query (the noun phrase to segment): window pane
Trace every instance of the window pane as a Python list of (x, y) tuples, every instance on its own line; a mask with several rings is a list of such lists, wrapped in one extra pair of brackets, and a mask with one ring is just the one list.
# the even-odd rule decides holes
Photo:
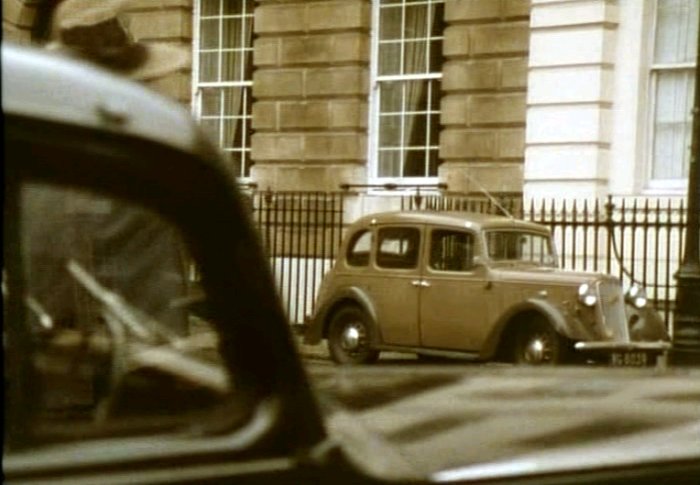
[(392, 43), (382, 43), (379, 47), (379, 61), (378, 69), (379, 75), (390, 75), (399, 74), (401, 71), (401, 43), (390, 42)]
[(684, 71), (662, 71), (657, 73), (656, 102), (654, 121), (653, 165), (652, 174), (653, 179), (676, 179), (688, 177), (692, 122), (692, 114), (690, 108), (692, 104), (694, 84), (693, 70)]
[(378, 165), (378, 176), (383, 177), (397, 177), (401, 176), (401, 151), (397, 150), (380, 150), (378, 156), (379, 156)]
[(202, 19), (200, 25), (200, 49), (217, 49), (220, 45), (220, 23), (219, 19), (216, 18), (212, 19)]
[(218, 80), (218, 67), (219, 57), (217, 53), (212, 53), (209, 52), (205, 53), (200, 53), (199, 58), (199, 82), (214, 82)]
[(432, 233), (431, 239), (430, 260), (430, 266), (434, 269), (445, 271), (467, 271), (471, 269), (473, 258), (473, 238), (471, 234), (460, 232), (437, 230)]
[(220, 11), (221, 3), (227, 4), (228, 3), (237, 3), (235, 2), (230, 2), (226, 0), (200, 0), (200, 11), (202, 16), (218, 15)]
[(353, 239), (349, 245), (349, 249), (347, 255), (347, 263), (352, 266), (365, 266), (369, 264), (370, 251), (371, 245), (371, 232), (367, 231), (362, 231), (353, 237)]
[(224, 15), (243, 15), (241, 14), (253, 15), (254, 0), (237, 0), (233, 1), (229, 0), (223, 0), (223, 11)]
[(417, 266), (419, 242), (419, 231), (414, 228), (386, 228), (379, 230), (377, 258), (377, 265), (386, 268), (412, 268)]
[(654, 60), (655, 64), (671, 63), (694, 62), (697, 54), (698, 28), (697, 16), (700, 3), (696, 0), (658, 0), (656, 24), (656, 35)]
[(403, 173), (403, 176), (408, 177), (424, 177), (428, 175), (427, 170), (426, 149), (409, 149), (405, 151), (405, 165)]
[(380, 108), (382, 113), (399, 113), (402, 111), (403, 101), (403, 82), (382, 82), (380, 85), (380, 97), (381, 103)]
[(399, 39), (401, 38), (402, 16), (402, 9), (394, 7), (387, 8), (383, 7), (380, 16), (380, 31), (379, 35), (381, 40)]
[(201, 93), (201, 105), (200, 114), (203, 116), (218, 116), (221, 112), (220, 89), (204, 88)]
[(239, 81), (243, 80), (242, 75), (243, 74), (242, 67), (242, 56), (240, 51), (226, 51), (222, 53), (222, 77), (221, 81)]
[(400, 115), (396, 116), (383, 116), (380, 118), (379, 137), (379, 142), (381, 147), (401, 147), (402, 143), (401, 136), (401, 122), (402, 118)]

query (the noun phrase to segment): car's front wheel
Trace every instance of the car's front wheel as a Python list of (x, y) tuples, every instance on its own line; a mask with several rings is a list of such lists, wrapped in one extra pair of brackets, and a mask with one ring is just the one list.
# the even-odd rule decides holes
[(554, 330), (550, 324), (543, 319), (535, 319), (524, 324), (518, 331), (514, 348), (514, 361), (516, 364), (537, 365), (553, 365), (561, 363), (564, 359), (566, 351), (566, 344), (561, 336)]
[(327, 340), (329, 352), (333, 361), (342, 364), (365, 364), (378, 360), (379, 352), (371, 348), (369, 319), (363, 311), (356, 307), (348, 306), (342, 308), (334, 314), (330, 323)]

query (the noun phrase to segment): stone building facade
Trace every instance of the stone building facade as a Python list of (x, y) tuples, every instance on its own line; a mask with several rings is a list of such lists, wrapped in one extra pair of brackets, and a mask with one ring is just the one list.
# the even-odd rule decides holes
[[(336, 191), (340, 184), (446, 184), (449, 192), (474, 193), (484, 189), (503, 194), (524, 194), (525, 198), (550, 197), (598, 198), (606, 195), (683, 197), (692, 87), (698, 8), (696, 0), (301, 0), (131, 0), (128, 12), (132, 29), (137, 38), (186, 46), (192, 53), (192, 67), (167, 80), (158, 88), (190, 105), (230, 157), (233, 175), (262, 189)], [(57, 0), (3, 0), (3, 32), (6, 39), (41, 44), (47, 40), (50, 8)]]

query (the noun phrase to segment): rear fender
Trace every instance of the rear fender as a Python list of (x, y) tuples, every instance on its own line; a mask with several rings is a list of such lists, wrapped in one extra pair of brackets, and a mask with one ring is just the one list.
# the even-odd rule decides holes
[(354, 305), (360, 308), (368, 315), (370, 323), (370, 336), (372, 344), (376, 344), (380, 343), (375, 307), (366, 293), (359, 288), (354, 286), (344, 288), (335, 293), (333, 297), (326, 300), (326, 302), (317, 312), (305, 336), (306, 343), (317, 343), (321, 340), (327, 337), (329, 323), (332, 318), (334, 313), (341, 307), (345, 305)]

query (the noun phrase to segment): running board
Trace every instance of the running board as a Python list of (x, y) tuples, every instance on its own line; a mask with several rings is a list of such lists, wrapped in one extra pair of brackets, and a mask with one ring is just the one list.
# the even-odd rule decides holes
[(414, 353), (427, 356), (436, 357), (441, 357), (453, 359), (458, 359), (474, 361), (485, 359), (476, 352), (457, 351), (449, 350), (426, 349), (421, 347), (391, 346), (390, 345), (380, 345), (373, 347), (377, 350), (406, 353)]

